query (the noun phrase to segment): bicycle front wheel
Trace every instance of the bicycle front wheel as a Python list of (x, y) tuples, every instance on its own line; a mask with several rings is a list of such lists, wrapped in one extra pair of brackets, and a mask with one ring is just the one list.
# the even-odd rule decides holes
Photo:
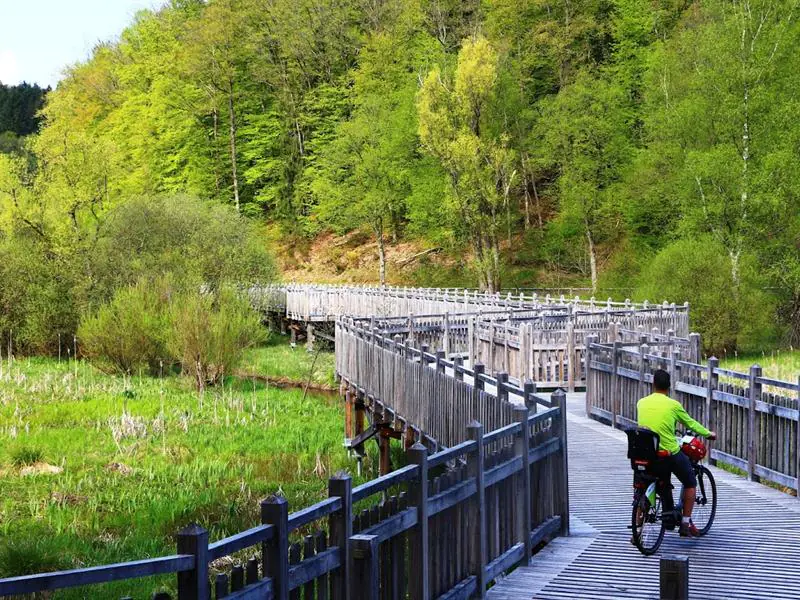
[(692, 514), (692, 519), (700, 534), (705, 535), (710, 529), (715, 517), (717, 505), (717, 494), (715, 481), (713, 476), (709, 469), (702, 465), (695, 465), (695, 472), (698, 483), (696, 491), (695, 505)]
[(634, 503), (632, 513), (632, 540), (641, 553), (645, 555), (652, 555), (657, 551), (663, 540), (665, 532), (664, 522), (661, 518), (661, 499), (657, 497), (655, 506), (651, 505), (646, 495), (642, 493)]

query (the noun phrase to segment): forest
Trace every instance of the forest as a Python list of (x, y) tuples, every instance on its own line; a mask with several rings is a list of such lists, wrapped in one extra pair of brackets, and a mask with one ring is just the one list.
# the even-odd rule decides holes
[[(592, 289), (599, 297), (610, 287), (634, 299), (689, 301), (707, 350), (755, 350), (800, 342), (800, 98), (800, 27), (795, 0), (564, 0), (172, 0), (156, 11), (141, 11), (117, 39), (97, 46), (87, 61), (71, 66), (38, 113), (38, 129), (0, 151), (0, 332), (20, 348), (51, 354), (116, 295), (145, 278), (188, 272), (192, 281), (260, 281), (275, 274), (269, 255), (332, 235), (362, 232), (360, 252), (378, 254), (373, 282), (453, 284), (496, 290), (511, 286), (545, 287), (557, 281)], [(422, 281), (394, 273), (386, 252), (400, 243), (441, 252), (423, 258)]]

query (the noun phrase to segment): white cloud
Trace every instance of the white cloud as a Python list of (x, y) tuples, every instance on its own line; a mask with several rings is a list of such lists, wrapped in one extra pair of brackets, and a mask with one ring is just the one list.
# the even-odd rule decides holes
[(16, 56), (12, 51), (6, 50), (0, 50), (0, 82), (12, 85), (18, 83), (19, 77), (19, 70)]

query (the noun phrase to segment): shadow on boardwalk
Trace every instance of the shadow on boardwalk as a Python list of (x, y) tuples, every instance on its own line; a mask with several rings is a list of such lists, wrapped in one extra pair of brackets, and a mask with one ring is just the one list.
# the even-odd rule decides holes
[[(568, 432), (571, 523), (571, 536), (554, 540), (534, 557), (529, 567), (516, 570), (489, 591), (488, 597), (493, 600), (516, 598), (554, 599), (579, 598), (658, 598), (659, 555), (644, 558), (630, 542), (631, 472), (626, 453), (625, 434), (585, 417), (583, 394), (570, 394)], [(696, 540), (681, 539), (676, 532), (667, 532), (660, 552), (687, 554), (690, 562), (690, 593), (692, 598), (715, 599), (742, 598), (800, 598), (800, 577), (797, 572), (796, 558), (800, 542), (800, 501), (794, 497), (712, 467), (718, 486), (719, 505), (715, 521), (709, 536)]]

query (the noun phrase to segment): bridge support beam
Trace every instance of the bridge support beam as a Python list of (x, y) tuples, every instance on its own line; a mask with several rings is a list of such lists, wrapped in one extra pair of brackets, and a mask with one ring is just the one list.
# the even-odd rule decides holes
[(314, 327), (312, 323), (308, 322), (306, 326), (306, 348), (308, 352), (312, 352), (314, 348)]
[(392, 431), (390, 427), (382, 426), (380, 429), (378, 436), (379, 450), (379, 471), (381, 476), (389, 474), (392, 470), (391, 457), (391, 445)]

